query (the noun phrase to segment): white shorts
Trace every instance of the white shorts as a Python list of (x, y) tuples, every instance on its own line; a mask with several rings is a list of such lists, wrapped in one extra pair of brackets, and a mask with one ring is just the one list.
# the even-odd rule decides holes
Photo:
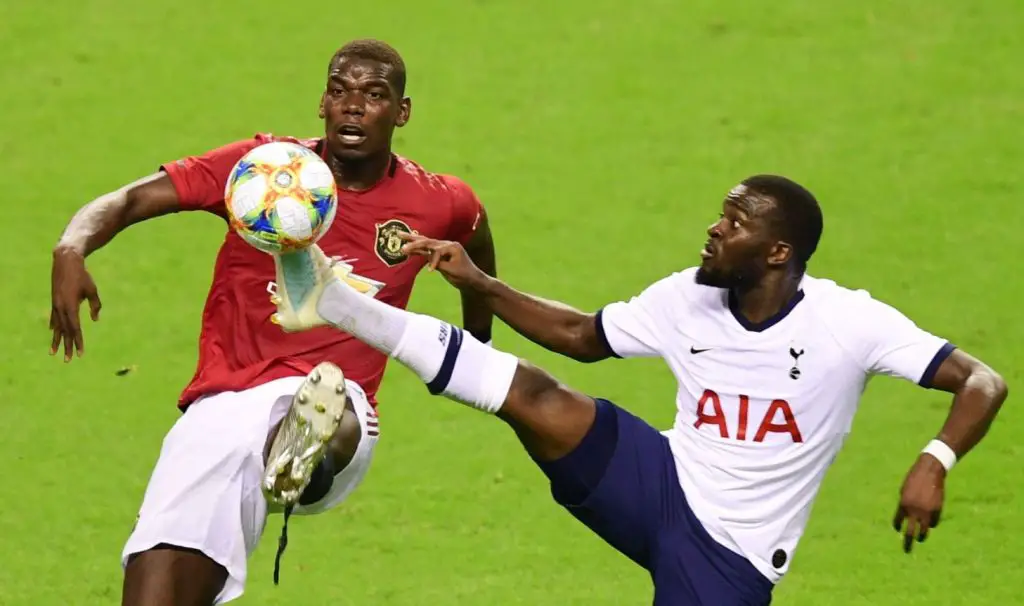
[[(123, 550), (122, 567), (131, 555), (148, 550), (161, 543), (199, 550), (226, 569), (229, 577), (215, 603), (221, 604), (239, 597), (244, 593), (248, 557), (253, 553), (266, 525), (268, 506), (260, 488), (264, 470), (263, 453), (270, 430), (288, 412), (292, 396), (306, 377), (286, 377), (240, 392), (226, 392), (206, 397), (192, 404), (165, 436), (159, 457), (147, 487), (136, 525)], [(379, 434), (378, 420), (361, 387), (350, 381), (345, 382), (362, 430), (361, 440), (350, 464), (336, 476), (329, 492), (318, 502), (293, 509), (296, 515), (321, 513), (340, 503), (360, 484), (368, 469)]]

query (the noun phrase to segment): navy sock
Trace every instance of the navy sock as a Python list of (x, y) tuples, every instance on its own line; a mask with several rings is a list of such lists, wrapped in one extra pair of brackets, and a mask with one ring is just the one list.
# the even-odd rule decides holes
[(328, 492), (333, 484), (335, 473), (333, 458), (329, 452), (315, 468), (311, 476), (310, 482), (304, 490), (299, 499), (299, 505), (307, 505), (315, 503), (323, 498)]
[(614, 405), (604, 400), (595, 400), (596, 414), (592, 426), (576, 448), (564, 457), (553, 461), (542, 461), (534, 459), (538, 466), (550, 480), (554, 499), (565, 505), (578, 505), (584, 502), (602, 479), (617, 446), (618, 432), (617, 414)]

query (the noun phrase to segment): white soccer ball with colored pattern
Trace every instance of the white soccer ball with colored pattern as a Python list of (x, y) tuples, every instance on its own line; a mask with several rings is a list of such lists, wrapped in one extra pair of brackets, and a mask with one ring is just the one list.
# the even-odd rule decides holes
[(246, 242), (258, 249), (270, 253), (285, 253), (303, 249), (317, 242), (329, 228), (335, 216), (337, 205), (337, 189), (331, 169), (315, 152), (301, 145), (288, 142), (271, 142), (256, 147), (243, 156), (233, 168), (225, 186), (225, 200), (230, 225)]

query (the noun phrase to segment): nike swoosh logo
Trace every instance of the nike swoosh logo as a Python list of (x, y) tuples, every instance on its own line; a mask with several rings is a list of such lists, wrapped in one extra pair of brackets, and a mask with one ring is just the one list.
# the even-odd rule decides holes
[(691, 345), (690, 353), (693, 354), (699, 354), (710, 350), (711, 348), (698, 349), (692, 346)]

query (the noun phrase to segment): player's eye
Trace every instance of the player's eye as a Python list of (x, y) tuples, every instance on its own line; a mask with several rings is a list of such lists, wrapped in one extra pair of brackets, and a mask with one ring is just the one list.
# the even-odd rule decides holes
[(732, 229), (737, 229), (741, 227), (741, 223), (739, 219), (731, 218), (727, 217), (725, 212), (721, 212), (719, 215), (719, 221), (725, 220), (729, 224)]
[(385, 97), (384, 96), (384, 95), (378, 91), (371, 91), (367, 93), (368, 98), (375, 100), (379, 100)]

